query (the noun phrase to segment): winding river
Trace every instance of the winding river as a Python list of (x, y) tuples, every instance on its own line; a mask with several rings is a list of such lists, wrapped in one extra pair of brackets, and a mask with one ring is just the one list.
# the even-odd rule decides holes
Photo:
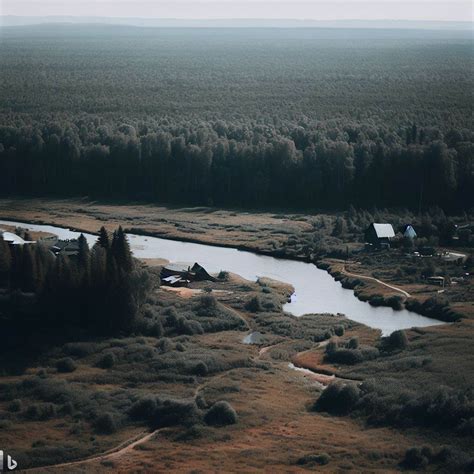
[[(297, 316), (310, 313), (322, 313), (343, 314), (351, 319), (376, 329), (380, 329), (383, 335), (388, 335), (395, 330), (413, 327), (423, 327), (444, 324), (441, 322), (406, 310), (396, 311), (387, 307), (373, 307), (355, 297), (352, 290), (343, 289), (340, 283), (335, 281), (326, 271), (319, 269), (313, 264), (261, 255), (234, 249), (128, 234), (129, 240), (134, 256), (138, 258), (163, 258), (171, 261), (186, 262), (198, 262), (211, 273), (223, 270), (238, 274), (247, 279), (255, 281), (259, 277), (266, 277), (289, 283), (296, 290), (290, 302), (284, 306), (284, 310)], [(14, 225), (34, 230), (54, 233), (61, 239), (77, 238), (81, 233), (53, 226), (30, 224), (10, 221), (0, 221), (0, 225)], [(90, 245), (95, 244), (96, 236), (84, 233)]]

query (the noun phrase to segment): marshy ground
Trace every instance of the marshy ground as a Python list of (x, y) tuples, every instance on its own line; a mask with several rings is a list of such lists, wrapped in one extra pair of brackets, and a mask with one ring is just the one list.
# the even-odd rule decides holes
[[(86, 472), (140, 470), (187, 472), (236, 471), (296, 472), (307, 469), (335, 472), (344, 470), (393, 472), (399, 470), (407, 449), (425, 447), (419, 467), (448, 473), (466, 468), (472, 455), (472, 409), (469, 400), (473, 377), (471, 302), (456, 293), (466, 317), (457, 322), (438, 327), (407, 331), (407, 343), (389, 348), (378, 332), (339, 316), (313, 315), (297, 318), (282, 312), (282, 306), (292, 289), (281, 283), (265, 280), (253, 283), (230, 274), (227, 280), (191, 284), (191, 293), (183, 295), (160, 288), (157, 284), (147, 304), (148, 324), (140, 333), (114, 338), (68, 341), (47, 348), (15, 372), (4, 369), (1, 382), (0, 417), (0, 445), (11, 451), (22, 467), (49, 466), (82, 459), (78, 464), (39, 469), (35, 472)], [(94, 231), (103, 224), (112, 228), (120, 224), (159, 236), (196, 239), (209, 243), (242, 246), (262, 251), (287, 245), (289, 239), (309, 235), (314, 217), (265, 213), (249, 214), (201, 209), (172, 209), (150, 206), (120, 206), (91, 203), (86, 201), (0, 201), (0, 213), (3, 218), (36, 221)], [(356, 388), (358, 397), (351, 412), (313, 411), (313, 407), (323, 391), (324, 383), (289, 367), (289, 362), (320, 374), (332, 374)], [(158, 420), (135, 415), (134, 406), (149, 398), (172, 401), (176, 413), (186, 412), (187, 416), (161, 426)], [(218, 427), (205, 422), (207, 412), (217, 401), (226, 401), (237, 411), (237, 423)], [(417, 294), (417, 285), (386, 267), (383, 279)], [(256, 330), (263, 335), (258, 345), (243, 344), (243, 337)], [(374, 267), (369, 260), (358, 266), (348, 266), (349, 271), (370, 274)], [(162, 260), (148, 261), (150, 271), (156, 280)], [(370, 295), (382, 291), (375, 282), (362, 287)], [(122, 451), (133, 440), (146, 439)], [(326, 215), (327, 226), (335, 217)], [(328, 351), (329, 343), (336, 346), (333, 352)], [(155, 326), (164, 328), (153, 335)], [(445, 420), (456, 420), (449, 427)]]

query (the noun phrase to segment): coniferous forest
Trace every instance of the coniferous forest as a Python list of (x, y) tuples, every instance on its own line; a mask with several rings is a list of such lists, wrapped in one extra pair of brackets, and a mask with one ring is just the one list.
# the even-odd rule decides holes
[(184, 29), (49, 25), (2, 29), (0, 116), (0, 191), (1, 195), (83, 196), (214, 206), (320, 208), (385, 206), (427, 209), (436, 205), (452, 213), (471, 208), (474, 202), (474, 136), (472, 124), (472, 41), (468, 33), (456, 32), (299, 29)]
[(78, 240), (78, 254), (71, 257), (61, 254), (56, 257), (45, 244), (9, 246), (0, 235), (0, 289), (2, 293), (2, 325), (9, 339), (4, 341), (2, 351), (20, 346), (28, 348), (26, 341), (46, 332), (49, 336), (70, 334), (109, 335), (130, 330), (133, 326), (136, 315), (151, 286), (149, 274), (133, 260), (125, 233), (121, 227), (111, 236), (102, 227), (97, 243), (90, 250), (86, 238), (81, 234)]

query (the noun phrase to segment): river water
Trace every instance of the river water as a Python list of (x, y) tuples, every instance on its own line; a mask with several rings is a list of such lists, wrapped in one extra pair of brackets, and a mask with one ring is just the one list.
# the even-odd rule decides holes
[[(326, 271), (319, 269), (313, 264), (259, 255), (250, 252), (227, 248), (128, 234), (131, 250), (136, 258), (161, 258), (178, 262), (198, 262), (211, 273), (223, 270), (238, 274), (246, 279), (255, 281), (259, 277), (266, 277), (292, 284), (295, 290), (290, 302), (284, 306), (284, 310), (297, 316), (310, 313), (340, 313), (351, 319), (376, 329), (380, 329), (383, 335), (388, 335), (395, 330), (413, 327), (423, 327), (444, 324), (441, 322), (406, 310), (396, 311), (387, 307), (374, 307), (357, 299), (351, 290), (343, 289), (340, 283), (335, 281)], [(81, 233), (53, 226), (30, 224), (10, 221), (0, 221), (0, 224), (20, 226), (29, 229), (54, 233), (61, 239), (77, 238)], [(94, 235), (84, 233), (90, 245), (94, 244), (97, 239)]]

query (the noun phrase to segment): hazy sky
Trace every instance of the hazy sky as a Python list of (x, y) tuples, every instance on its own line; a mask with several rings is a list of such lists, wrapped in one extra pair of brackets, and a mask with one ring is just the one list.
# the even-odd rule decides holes
[(0, 15), (41, 16), (57, 15), (77, 16), (141, 17), (152, 18), (210, 19), (247, 18), (335, 20), (357, 19), (372, 20), (376, 19), (403, 20), (428, 20), (473, 21), (473, 0), (380, 0), (372, 1), (350, 0), (297, 0), (293, 2), (284, 0), (134, 0), (0, 0)]

